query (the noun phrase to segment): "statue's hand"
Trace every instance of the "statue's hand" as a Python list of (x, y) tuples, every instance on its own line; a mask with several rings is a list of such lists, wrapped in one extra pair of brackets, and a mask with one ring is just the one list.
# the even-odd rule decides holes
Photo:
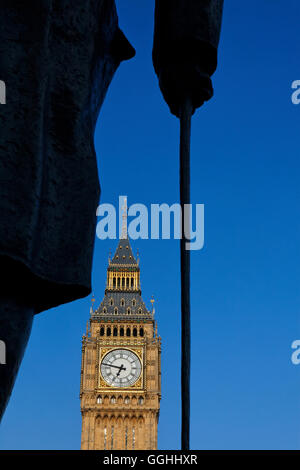
[(159, 75), (159, 84), (165, 100), (169, 106), (172, 113), (180, 118), (180, 114), (182, 105), (187, 98), (192, 102), (193, 112), (199, 107), (213, 96), (213, 89), (211, 80), (209, 75), (202, 70), (199, 65), (184, 62), (179, 64), (175, 63), (165, 64), (161, 67)]

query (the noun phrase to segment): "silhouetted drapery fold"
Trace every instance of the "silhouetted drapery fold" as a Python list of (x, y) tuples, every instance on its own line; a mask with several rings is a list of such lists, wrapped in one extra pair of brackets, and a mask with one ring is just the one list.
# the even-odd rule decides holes
[(0, 106), (0, 266), (5, 275), (1, 282), (0, 291), (12, 290), (14, 295), (27, 296), (37, 312), (86, 296), (91, 292), (91, 272), (96, 222), (96, 209), (99, 203), (100, 190), (93, 135), (98, 115), (108, 87), (121, 60), (134, 56), (134, 50), (118, 27), (118, 20), (114, 0), (27, 0), (23, 2), (15, 0), (1, 0), (0, 5), (0, 79), (6, 82), (7, 104)]

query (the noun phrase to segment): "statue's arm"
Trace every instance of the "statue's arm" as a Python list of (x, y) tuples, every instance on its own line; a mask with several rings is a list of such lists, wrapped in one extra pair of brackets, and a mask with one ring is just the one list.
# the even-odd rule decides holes
[(160, 86), (164, 96), (174, 114), (178, 114), (181, 101), (189, 94), (195, 108), (211, 97), (213, 92), (210, 77), (215, 71), (217, 64), (217, 51), (220, 34), (223, 5), (223, 0), (156, 0), (155, 9), (155, 24), (153, 54), (153, 64), (159, 79)]

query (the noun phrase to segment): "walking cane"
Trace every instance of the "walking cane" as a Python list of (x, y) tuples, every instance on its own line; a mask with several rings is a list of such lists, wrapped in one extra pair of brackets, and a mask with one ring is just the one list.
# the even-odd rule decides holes
[(181, 266), (181, 361), (182, 365), (181, 372), (182, 417), (182, 423), (181, 446), (182, 450), (189, 450), (190, 432), (190, 359), (191, 351), (190, 304), (190, 251), (186, 249), (186, 245), (190, 224), (190, 146), (191, 126), (192, 106), (189, 99), (186, 99), (181, 108), (180, 119), (180, 186), (181, 222), (180, 258)]
[(182, 450), (189, 450), (190, 446), (190, 360), (191, 354), (190, 301), (190, 253), (186, 245), (190, 231), (190, 149), (191, 119), (193, 112), (214, 95), (210, 78), (216, 69), (217, 65), (217, 52), (220, 33), (223, 5), (223, 0), (166, 0), (155, 0), (155, 27), (153, 51), (153, 64), (159, 80), (159, 86), (172, 114), (180, 118), (180, 200), (182, 216), (181, 226), (182, 234), (180, 242), (181, 282), (181, 379), (182, 419), (181, 442)]

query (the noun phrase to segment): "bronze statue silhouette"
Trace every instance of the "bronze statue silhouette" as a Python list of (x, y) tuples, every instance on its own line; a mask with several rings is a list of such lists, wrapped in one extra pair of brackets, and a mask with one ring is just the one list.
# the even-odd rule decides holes
[[(0, 106), (0, 261), (2, 276), (0, 291), (0, 339), (6, 344), (6, 365), (0, 364), (0, 419), (4, 412), (29, 338), (34, 315), (50, 308), (87, 296), (91, 291), (91, 269), (95, 234), (96, 214), (100, 193), (93, 137), (97, 118), (108, 87), (120, 63), (134, 56), (135, 51), (119, 28), (114, 0), (73, 0), (71, 6), (68, 0), (2, 0), (0, 7), (0, 78), (6, 85), (6, 104)], [(182, 102), (188, 97), (194, 111), (213, 95), (211, 76), (216, 69), (223, 0), (156, 0), (153, 62), (162, 93), (173, 114), (179, 117)]]

